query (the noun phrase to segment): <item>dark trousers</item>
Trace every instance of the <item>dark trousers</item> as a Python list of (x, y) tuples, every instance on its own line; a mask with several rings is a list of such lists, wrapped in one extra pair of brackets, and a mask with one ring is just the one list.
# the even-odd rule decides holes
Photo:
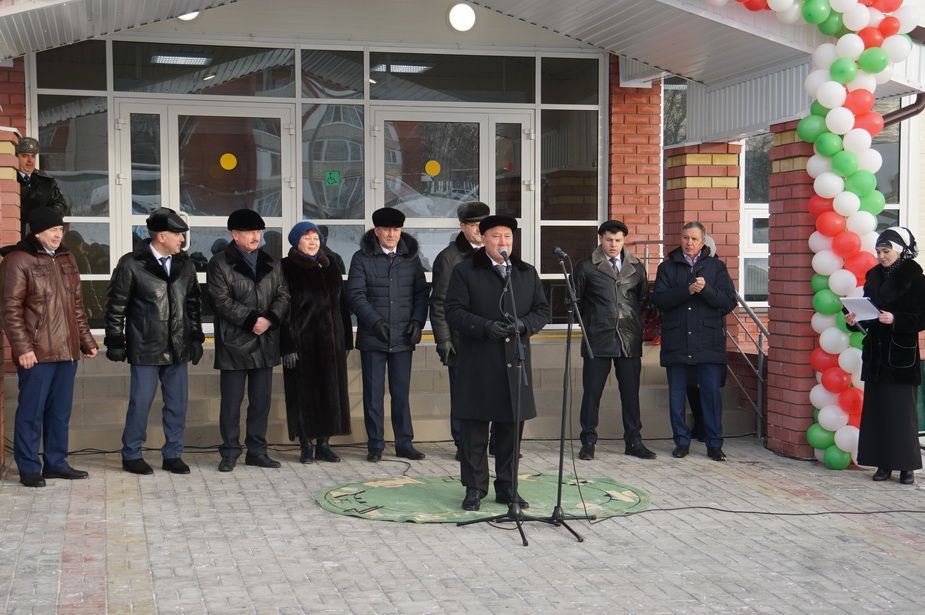
[(272, 367), (241, 370), (220, 370), (220, 432), (222, 440), (219, 450), (222, 457), (237, 458), (242, 450), (240, 443), (240, 411), (246, 384), (248, 397), (245, 444), (248, 453), (252, 455), (261, 455), (267, 452), (266, 434), (271, 397), (272, 377)]
[(368, 451), (381, 451), (384, 447), (384, 403), (386, 368), (388, 373), (389, 390), (391, 401), (391, 422), (394, 434), (396, 448), (411, 447), (413, 439), (413, 431), (409, 400), (412, 358), (412, 351), (390, 353), (375, 351), (361, 351), (361, 363), (363, 391), (364, 420), (368, 438)]
[(721, 447), (723, 443), (722, 434), (722, 414), (721, 383), (726, 366), (722, 364), (703, 363), (695, 366), (678, 365), (666, 367), (669, 390), (669, 400), (670, 420), (675, 444), (688, 447), (692, 436), (685, 419), (685, 404), (689, 379), (689, 369), (691, 378), (696, 373), (696, 382), (699, 388), (702, 411), (705, 442), (708, 447)]
[(454, 418), (453, 405), (456, 398), (456, 381), (457, 375), (455, 366), (448, 366), (449, 391), (450, 395), (450, 419), (451, 436), (455, 445), (457, 448), (461, 446), (461, 431), (462, 427), (459, 419)]
[(39, 446), (42, 442), (45, 469), (62, 469), (67, 463), (69, 421), (71, 413), (74, 383), (77, 367), (77, 361), (61, 361), (63, 362), (38, 363), (28, 370), (17, 366), (19, 389), (14, 431), (14, 456), (20, 475), (41, 473), (42, 467), (39, 457)]
[(186, 362), (160, 366), (140, 365), (131, 365), (130, 396), (122, 439), (122, 459), (133, 460), (142, 458), (141, 448), (146, 440), (146, 431), (150, 409), (160, 382), (163, 400), (162, 421), (165, 437), (162, 454), (165, 459), (179, 458), (182, 454), (188, 402), (188, 367)]
[[(462, 419), (460, 423), (461, 448), (460, 467), (462, 484), (468, 488), (475, 488), (487, 494), (489, 477), (488, 459), (489, 421)], [(513, 485), (515, 453), (515, 423), (507, 422), (491, 422), (492, 434), (495, 439), (495, 469), (496, 477), (494, 484), (496, 493), (510, 492)], [(521, 435), (524, 423), (519, 422), (519, 428)]]
[(641, 441), (641, 427), (639, 392), (641, 375), (641, 357), (602, 357), (591, 359), (583, 358), (583, 395), (580, 416), (582, 444), (595, 444), (597, 440), (597, 428), (599, 421), (599, 408), (602, 394), (613, 364), (620, 393), (625, 444), (631, 445)]

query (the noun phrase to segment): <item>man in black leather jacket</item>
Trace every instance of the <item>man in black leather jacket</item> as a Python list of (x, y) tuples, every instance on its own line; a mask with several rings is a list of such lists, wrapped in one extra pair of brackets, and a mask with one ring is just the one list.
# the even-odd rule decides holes
[(70, 209), (57, 184), (56, 180), (46, 175), (36, 167), (36, 156), (40, 150), (38, 141), (32, 138), (24, 137), (17, 143), (15, 151), (18, 161), (17, 180), (20, 184), (21, 218), (21, 237), (25, 238), (28, 234), (28, 222), (31, 212), (39, 207), (48, 207), (57, 211), (63, 216), (71, 215)]
[(164, 404), (163, 415), (165, 437), (162, 468), (176, 474), (188, 474), (191, 470), (182, 460), (188, 393), (188, 362), (198, 363), (202, 356), (204, 339), (201, 323), (201, 295), (194, 264), (181, 249), (188, 226), (171, 208), (159, 208), (145, 221), (151, 238), (136, 250), (122, 257), (113, 272), (107, 294), (105, 343), (107, 358), (114, 361), (128, 361), (131, 366), (130, 396), (123, 435), (122, 468), (131, 473), (146, 475), (154, 471), (143, 458), (141, 450), (146, 438), (149, 411), (160, 381)]

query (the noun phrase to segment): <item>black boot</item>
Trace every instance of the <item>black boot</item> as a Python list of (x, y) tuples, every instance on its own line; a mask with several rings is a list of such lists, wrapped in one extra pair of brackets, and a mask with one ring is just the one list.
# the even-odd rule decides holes
[(328, 438), (318, 438), (315, 454), (317, 459), (326, 461), (327, 462), (340, 462), (341, 458), (330, 448)]
[(313, 448), (310, 441), (306, 440), (300, 440), (300, 455), (299, 459), (300, 463), (304, 464), (308, 464), (313, 463)]

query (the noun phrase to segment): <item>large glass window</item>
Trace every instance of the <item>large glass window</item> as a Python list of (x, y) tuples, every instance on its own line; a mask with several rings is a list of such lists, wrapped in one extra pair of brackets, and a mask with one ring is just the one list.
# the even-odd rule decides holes
[(596, 111), (562, 110), (544, 110), (542, 114), (541, 173), (541, 215), (544, 220), (597, 220), (599, 215), (598, 198), (598, 116)]
[(363, 53), (359, 51), (303, 50), (301, 54), (302, 88), (303, 97), (315, 98), (362, 99), (364, 91), (363, 74)]
[(36, 65), (37, 87), (52, 89), (92, 90), (107, 90), (106, 69), (106, 41), (86, 41), (42, 52), (36, 55)]
[(679, 77), (669, 77), (663, 80), (663, 142), (665, 147), (682, 144), (686, 140), (687, 81)]
[(325, 105), (305, 104), (302, 109), (302, 176), (303, 180), (302, 213), (306, 218), (325, 218), (362, 219), (364, 215), (365, 189), (364, 108), (359, 105)]
[(770, 156), (770, 151), (773, 144), (773, 135), (768, 133), (754, 136), (745, 140), (743, 151), (743, 195), (745, 204), (742, 212), (740, 228), (741, 248), (741, 269), (739, 285), (745, 300), (751, 302), (766, 302), (768, 297), (769, 251), (769, 188), (772, 168)]
[(542, 91), (541, 102), (545, 104), (587, 104), (594, 105), (598, 104), (599, 89), (598, 84), (598, 60), (582, 58), (556, 58), (544, 57), (541, 61), (541, 85)]

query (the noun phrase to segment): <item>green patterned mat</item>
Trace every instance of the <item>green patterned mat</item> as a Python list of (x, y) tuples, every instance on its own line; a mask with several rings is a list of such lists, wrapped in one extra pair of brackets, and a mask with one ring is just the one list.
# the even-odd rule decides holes
[[(347, 484), (328, 490), (317, 497), (318, 503), (325, 509), (335, 513), (367, 519), (400, 522), (433, 523), (453, 523), (486, 517), (507, 512), (507, 506), (494, 502), (494, 494), (491, 490), (482, 503), (480, 511), (468, 512), (460, 508), (465, 492), (457, 477), (441, 476), (416, 477), (402, 476)], [(599, 519), (645, 510), (650, 502), (650, 496), (640, 489), (622, 484), (607, 478), (581, 479), (580, 484), (572, 477), (565, 477), (563, 487), (562, 509), (566, 515), (584, 516), (585, 510)], [(544, 474), (519, 476), (520, 494), (531, 505), (525, 513), (538, 516), (549, 516), (554, 508), (557, 492), (557, 476)]]

